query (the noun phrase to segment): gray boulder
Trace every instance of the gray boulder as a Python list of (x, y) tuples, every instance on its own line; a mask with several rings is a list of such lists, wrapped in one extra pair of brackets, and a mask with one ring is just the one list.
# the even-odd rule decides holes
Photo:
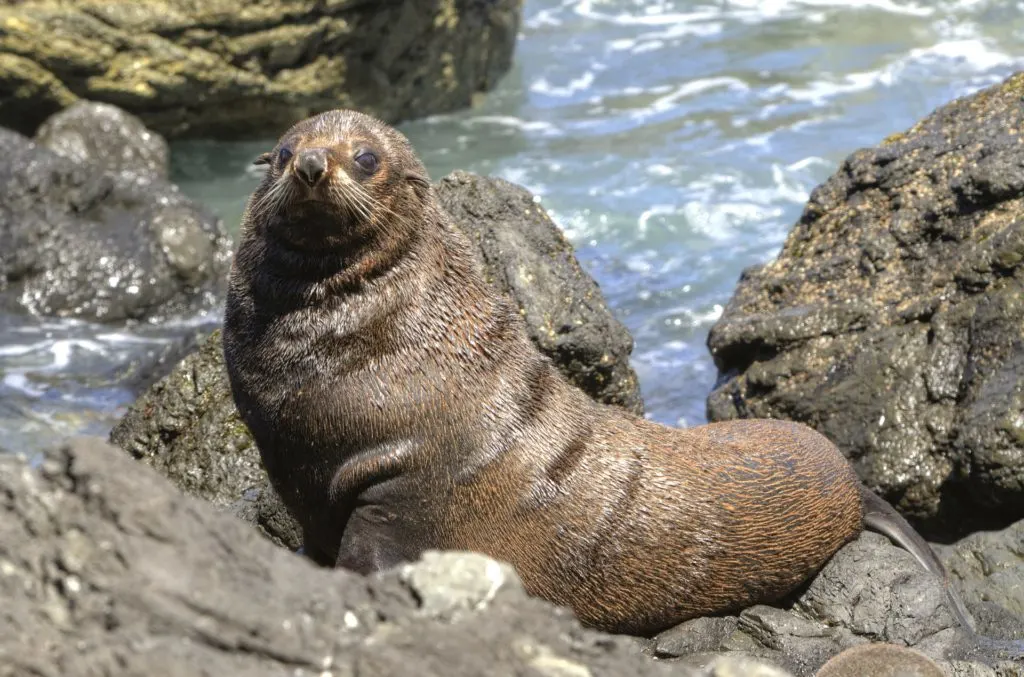
[[(979, 601), (975, 595), (967, 598), (979, 632), (991, 638), (1018, 642), (995, 647), (980, 646), (961, 631), (948, 607), (944, 590), (939, 579), (924, 570), (909, 553), (891, 544), (884, 536), (869, 532), (842, 548), (807, 586), (784, 608), (757, 604), (735, 616), (693, 619), (650, 640), (647, 651), (661, 658), (676, 658), (696, 667), (721, 654), (756, 658), (783, 667), (799, 677), (813, 675), (828, 659), (853, 646), (881, 642), (911, 647), (931, 658), (950, 673), (961, 674), (1020, 675), (1024, 665), (1024, 620), (1006, 609)], [(1024, 575), (1024, 566), (1016, 574)]]
[(977, 604), (992, 603), (1009, 611), (1024, 623), (1024, 519), (1001, 531), (980, 532), (968, 536), (952, 546), (940, 546), (941, 555), (952, 576), (959, 580), (966, 600)]
[(224, 290), (231, 251), (230, 242), (219, 220), (184, 197), (175, 186), (152, 177), (140, 182), (134, 172), (106, 172), (104, 166), (61, 156), (12, 131), (0, 129), (0, 149), (6, 161), (0, 167), (0, 309), (105, 322), (158, 319), (174, 315), (192, 314), (212, 307)]
[(108, 0), (104, 2), (70, 2), (63, 0), (22, 0), (0, 6), (0, 125), (30, 134), (52, 113), (81, 99), (115, 104), (139, 116), (151, 128), (166, 136), (275, 136), (298, 119), (315, 112), (338, 107), (357, 108), (392, 122), (467, 107), (480, 92), (491, 89), (510, 66), (520, 21), (521, 1), (511, 0), (423, 2), (416, 0), (370, 3), (341, 0), (205, 0)]
[[(596, 284), (579, 266), (572, 254), (572, 247), (526, 190), (506, 182), (459, 172), (440, 181), (434, 189), (459, 226), (476, 242), (492, 283), (514, 298), (523, 310), (534, 341), (570, 379), (596, 399), (638, 411), (643, 409), (637, 379), (628, 362), (633, 340), (610, 312)], [(211, 501), (258, 525), (275, 542), (293, 549), (300, 545), (299, 530), (270, 488), (255, 446), (233, 404), (224, 364), (220, 331), (215, 333), (141, 396), (112, 430), (111, 441), (158, 468), (184, 490)], [(528, 269), (533, 275), (517, 274)]]
[(1024, 126), (1024, 74), (940, 108), (909, 131), (888, 138), (880, 146), (856, 152), (814, 193), (775, 261), (747, 271), (707, 341), (721, 375), (706, 407), (712, 421), (746, 417), (784, 418), (804, 422), (828, 436), (849, 456), (861, 478), (932, 534), (1001, 527), (1024, 516), (1024, 214), (1024, 148), (1018, 131)]
[(169, 151), (166, 141), (159, 135), (147, 128), (139, 118), (113, 105), (101, 103), (81, 101), (48, 118), (37, 131), (34, 138), (37, 143), (64, 157), (68, 157), (83, 163), (91, 163), (111, 172), (128, 174), (142, 181), (148, 181), (153, 178), (168, 179)]
[(78, 439), (48, 457), (37, 469), (11, 456), (0, 457), (0, 646), (0, 677), (85, 677), (144, 675), (302, 676), (415, 674), (442, 677), (489, 674), (570, 677), (636, 675), (787, 677), (760, 664), (727, 660), (707, 672), (656, 662), (642, 655), (635, 641), (583, 629), (569, 612), (527, 596), (512, 569), (472, 553), (426, 553), (421, 560), (371, 578), (320, 568), (267, 542), (249, 526), (176, 489), (161, 475), (97, 440)]

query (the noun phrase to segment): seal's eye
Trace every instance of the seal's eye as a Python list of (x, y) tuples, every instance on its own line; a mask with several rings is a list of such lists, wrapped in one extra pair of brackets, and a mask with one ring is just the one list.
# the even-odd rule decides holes
[(378, 168), (378, 159), (376, 155), (369, 151), (363, 151), (355, 157), (355, 161), (363, 171), (369, 174), (373, 174)]
[(279, 157), (279, 162), (283, 165), (289, 161), (293, 155), (293, 153), (290, 148), (286, 147), (282, 147), (279, 151), (278, 155)]

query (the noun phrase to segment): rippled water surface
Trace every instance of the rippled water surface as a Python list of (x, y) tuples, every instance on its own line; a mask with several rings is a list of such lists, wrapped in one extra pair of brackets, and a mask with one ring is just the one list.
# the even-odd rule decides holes
[[(402, 125), (436, 179), (457, 168), (500, 176), (533, 189), (573, 241), (579, 256), (637, 340), (632, 362), (639, 373), (649, 414), (665, 423), (692, 424), (704, 421), (704, 401), (716, 374), (703, 342), (744, 267), (773, 257), (813, 187), (829, 176), (846, 154), (908, 127), (946, 101), (1000, 80), (1024, 65), (1024, 3), (999, 0), (803, 0), (635, 1), (527, 0), (515, 67), (479, 108)], [(74, 430), (105, 431), (132, 397), (115, 379), (120, 364), (179, 329), (154, 327), (143, 332), (0, 317), (0, 420), (10, 430), (0, 447), (31, 448)], [(173, 175), (186, 192), (218, 211), (233, 230), (257, 176), (247, 165), (274, 140), (243, 143), (190, 142), (173, 145)]]

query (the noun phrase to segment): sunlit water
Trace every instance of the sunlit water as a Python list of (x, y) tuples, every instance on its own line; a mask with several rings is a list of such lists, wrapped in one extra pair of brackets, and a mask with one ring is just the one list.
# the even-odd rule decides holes
[[(515, 67), (479, 108), (402, 125), (436, 180), (456, 168), (501, 176), (535, 191), (572, 240), (580, 257), (636, 340), (633, 363), (640, 376), (649, 415), (668, 424), (692, 424), (704, 421), (704, 401), (716, 375), (704, 342), (744, 267), (770, 259), (777, 251), (812, 188), (829, 176), (846, 154), (908, 127), (942, 103), (1000, 80), (1024, 65), (1024, 3), (1001, 0), (801, 0), (635, 1), (527, 0)], [(6, 430), (0, 448), (33, 449), (74, 431), (105, 433), (132, 396), (116, 383), (117, 368), (140, 350), (180, 330), (159, 326), (136, 332), (0, 316), (0, 423)], [(214, 208), (235, 230), (244, 201), (257, 179), (248, 162), (273, 143), (266, 140), (235, 144), (192, 142), (173, 145), (173, 175), (187, 193)]]

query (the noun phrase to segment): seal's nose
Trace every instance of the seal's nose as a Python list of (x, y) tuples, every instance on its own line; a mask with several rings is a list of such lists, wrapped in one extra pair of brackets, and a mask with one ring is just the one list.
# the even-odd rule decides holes
[(308, 186), (313, 187), (319, 182), (325, 173), (327, 168), (326, 150), (318, 148), (301, 150), (295, 162), (295, 170), (297, 174)]

